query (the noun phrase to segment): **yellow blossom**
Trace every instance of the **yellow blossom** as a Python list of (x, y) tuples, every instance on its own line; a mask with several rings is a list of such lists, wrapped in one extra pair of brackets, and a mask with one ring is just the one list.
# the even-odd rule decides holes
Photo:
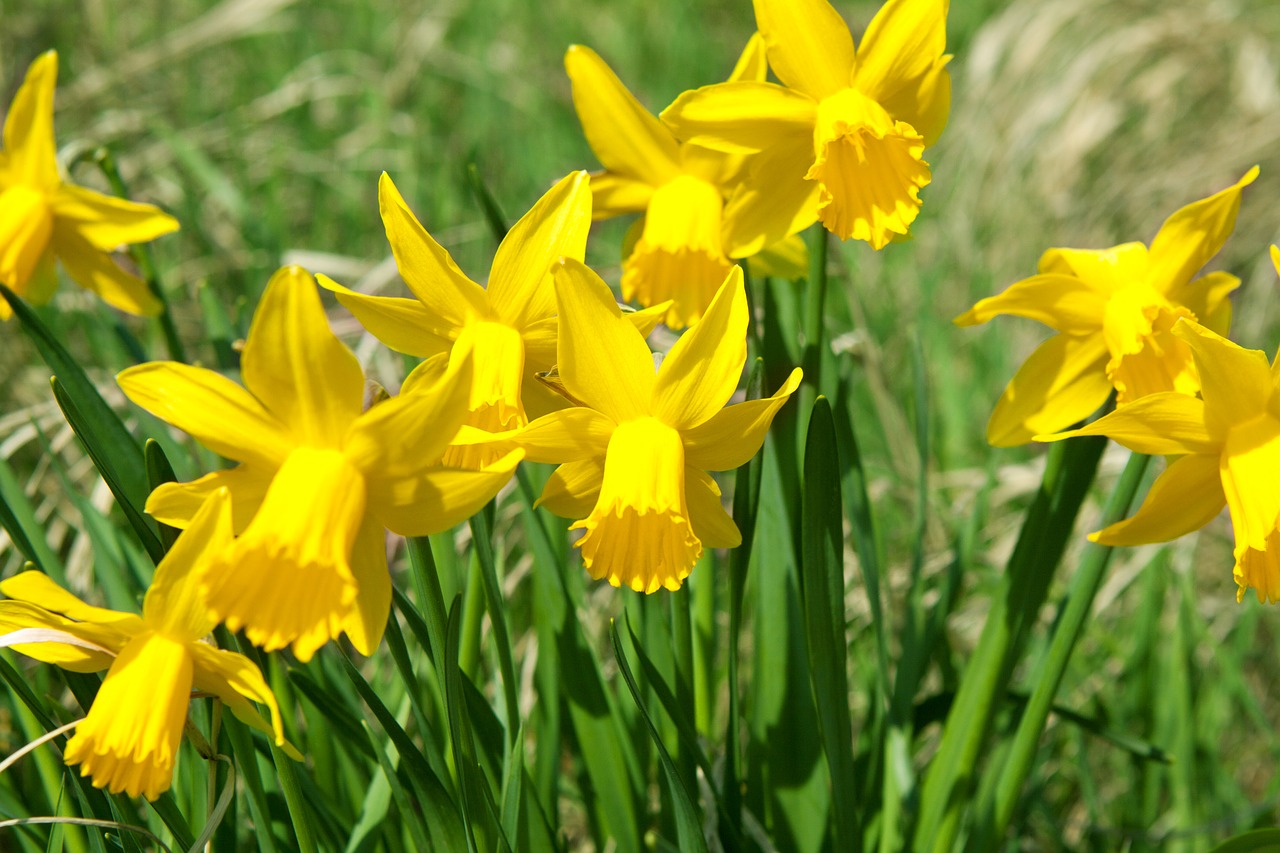
[[(550, 282), (550, 266), (562, 256), (582, 260), (591, 217), (591, 195), (586, 172), (574, 172), (557, 183), (510, 230), (495, 254), (487, 289), (468, 278), (416, 218), (386, 173), (379, 182), (379, 201), (384, 226), (400, 273), (415, 298), (374, 297), (351, 290), (321, 275), (319, 280), (373, 335), (394, 350), (426, 359), (405, 381), (402, 394), (435, 382), (466, 351), (474, 357), (474, 373), (465, 425), (490, 433), (523, 427), (533, 417), (560, 407), (564, 401), (541, 385), (535, 376), (554, 367), (557, 329), (554, 294)], [(477, 469), (494, 462), (499, 454), (490, 446), (453, 445), (440, 453), (446, 465)], [(647, 333), (658, 323), (658, 311), (630, 315)]]
[[(67, 765), (80, 764), (82, 775), (91, 776), (94, 786), (153, 800), (169, 788), (192, 689), (219, 697), (240, 720), (271, 735), (277, 744), (301, 759), (285, 741), (277, 701), (255, 664), (240, 654), (218, 649), (204, 641), (215, 625), (199, 593), (199, 578), (210, 556), (231, 542), (231, 508), (226, 489), (216, 491), (157, 568), (140, 615), (90, 606), (38, 571), (27, 571), (0, 583), (0, 589), (9, 599), (0, 602), (0, 643), (32, 658), (78, 672), (109, 670), (85, 719), (79, 723), (64, 752)], [(246, 700), (250, 699), (267, 706), (272, 717), (270, 727)]]
[(435, 383), (362, 411), (365, 379), (356, 358), (330, 331), (313, 277), (299, 267), (285, 267), (272, 278), (257, 309), (242, 356), (243, 387), (213, 371), (170, 362), (144, 364), (121, 372), (118, 383), (134, 403), (192, 435), (208, 448), (241, 464), (188, 483), (163, 484), (150, 495), (146, 510), (159, 521), (183, 528), (209, 492), (225, 486), (232, 493), (237, 539), (214, 560), (204, 582), (208, 606), (215, 617), (268, 651), (288, 646), (305, 662), (329, 639), (345, 632), (359, 652), (369, 655), (379, 642), (388, 616), (391, 595), (384, 528), (415, 537), (445, 530), (474, 513), (508, 481), (521, 454), (513, 452), (474, 472), (435, 464), (466, 416), (473, 371), (470, 354), (464, 349)]
[(562, 327), (558, 350), (558, 378), (577, 405), (537, 419), (512, 439), (535, 461), (560, 464), (544, 488), (539, 503), (585, 532), (576, 543), (591, 577), (651, 594), (659, 588), (678, 589), (705, 547), (736, 547), (742, 539), (736, 526), (721, 504), (720, 490), (708, 472), (740, 467), (758, 451), (775, 413), (800, 384), (801, 372), (797, 367), (773, 397), (725, 406), (738, 385), (746, 357), (747, 305), (741, 270), (734, 266), (701, 320), (679, 339), (655, 371), (655, 359), (634, 326), (622, 317), (607, 285), (581, 263), (566, 259), (554, 271)]
[(1200, 387), (1189, 347), (1170, 332), (1180, 317), (1194, 320), (1223, 335), (1230, 325), (1231, 305), (1227, 297), (1240, 284), (1238, 277), (1218, 271), (1193, 279), (1199, 270), (1219, 251), (1234, 228), (1243, 188), (1257, 178), (1256, 166), (1231, 187), (1181, 208), (1165, 221), (1149, 247), (1135, 241), (1103, 250), (1050, 249), (1041, 257), (1038, 275), (1013, 284), (998, 296), (984, 299), (954, 321), (960, 326), (976, 325), (1005, 313), (1037, 320), (1058, 332), (1028, 358), (1006, 388), (988, 423), (987, 440), (998, 447), (1027, 443), (1034, 435), (1063, 429), (1091, 414), (1106, 400), (1114, 387), (1120, 406), (1159, 390), (1195, 394)]
[(1189, 348), (1200, 378), (1202, 399), (1172, 391), (1150, 394), (1078, 430), (1035, 438), (1048, 442), (1079, 435), (1105, 435), (1138, 453), (1177, 456), (1157, 479), (1136, 515), (1089, 536), (1104, 545), (1131, 545), (1168, 541), (1204, 526), (1227, 505), (1235, 532), (1235, 574), (1239, 600), (1250, 587), (1262, 601), (1280, 601), (1280, 480), (1275, 476), (1280, 467), (1280, 357), (1269, 364), (1263, 351), (1245, 349), (1191, 321), (1180, 319), (1170, 333)]
[[(767, 214), (756, 196), (736, 192), (748, 158), (680, 142), (658, 119), (646, 111), (602, 59), (588, 48), (574, 45), (564, 56), (576, 110), (588, 142), (606, 170), (592, 175), (593, 217), (600, 219), (633, 212), (646, 213), (628, 235), (621, 287), (623, 299), (648, 307), (671, 300), (665, 323), (678, 330), (698, 320), (736, 259), (746, 257), (743, 241), (751, 242), (756, 219)], [(804, 244), (795, 236), (783, 245), (771, 247), (761, 261), (774, 273), (796, 278), (806, 274)], [(766, 69), (763, 40), (754, 35), (739, 60), (729, 80), (765, 81)]]
[(747, 180), (749, 195), (740, 200), (763, 211), (750, 233), (741, 234), (747, 254), (818, 220), (839, 238), (865, 240), (878, 250), (909, 230), (921, 206), (919, 192), (932, 178), (922, 153), (940, 137), (950, 110), (950, 78), (946, 69), (945, 32), (948, 0), (889, 0), (875, 15), (856, 50), (850, 31), (839, 13), (825, 0), (754, 0), (757, 28), (766, 41), (769, 65), (785, 86), (749, 81), (724, 83), (684, 93), (661, 116), (681, 140), (722, 150), (755, 154)]
[[(0, 157), (0, 282), (28, 301), (40, 305), (50, 300), (58, 282), (54, 260), (59, 259), (72, 279), (113, 306), (130, 314), (158, 314), (161, 306), (142, 280), (117, 266), (109, 254), (122, 245), (145, 242), (178, 229), (178, 222), (153, 206), (105, 196), (62, 180), (57, 166), (53, 124), (53, 104), (57, 73), (57, 54), (51, 50), (34, 60), (6, 115)], [(0, 320), (7, 320), (13, 312), (7, 302), (0, 297)]]

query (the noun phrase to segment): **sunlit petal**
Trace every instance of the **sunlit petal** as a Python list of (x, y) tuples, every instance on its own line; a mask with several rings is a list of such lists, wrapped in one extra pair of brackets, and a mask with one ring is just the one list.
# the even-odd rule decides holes
[(3, 131), (3, 142), (10, 172), (21, 177), (21, 182), (41, 189), (52, 190), (60, 181), (57, 169), (55, 140), (53, 131), (54, 99), (58, 67), (56, 51), (47, 51), (32, 62), (6, 114)]
[(186, 528), (212, 493), (225, 487), (230, 493), (232, 505), (233, 529), (238, 534), (244, 531), (262, 503), (275, 473), (275, 467), (263, 468), (243, 464), (230, 469), (214, 472), (187, 483), (166, 483), (159, 486), (148, 496), (145, 511), (159, 522), (178, 528)]
[(1205, 405), (1200, 399), (1175, 392), (1161, 392), (1140, 398), (1078, 429), (1052, 435), (1036, 435), (1037, 441), (1053, 441), (1075, 436), (1104, 435), (1136, 452), (1154, 455), (1175, 455), (1217, 452), (1222, 444), (1213, 438), (1205, 424)]
[(757, 26), (767, 45), (769, 65), (782, 82), (815, 98), (825, 97), (847, 86), (854, 67), (855, 52), (852, 36), (841, 15), (825, 0), (754, 0)]
[(1105, 545), (1115, 546), (1144, 544), (1169, 541), (1201, 528), (1220, 513), (1226, 502), (1219, 473), (1219, 459), (1216, 453), (1185, 455), (1170, 462), (1168, 467), (1153, 483), (1143, 503), (1134, 516), (1090, 535), (1090, 540)]
[(990, 419), (987, 430), (987, 442), (998, 447), (1015, 446), (1029, 442), (1036, 435), (1061, 430), (1088, 416), (1104, 403), (1113, 389), (1105, 371), (1107, 352), (1101, 335), (1073, 336), (1058, 334), (1036, 349), (1020, 368), (1003, 393)]
[(70, 224), (55, 221), (52, 240), (55, 253), (72, 279), (81, 286), (93, 292), (110, 305), (127, 313), (144, 316), (158, 315), (162, 305), (150, 291), (142, 279), (124, 270), (112, 260), (111, 256), (96, 248)]
[(1082, 335), (1100, 329), (1109, 293), (1106, 289), (1073, 276), (1058, 274), (1042, 274), (1014, 283), (998, 295), (983, 299), (953, 321), (961, 327), (984, 323), (1002, 314), (1025, 317), (1043, 323), (1056, 331)]
[(446, 530), (471, 516), (492, 499), (511, 478), (524, 451), (516, 449), (480, 471), (449, 468), (433, 468), (417, 476), (394, 479), (380, 479), (373, 482), (370, 489), (370, 510), (389, 530), (407, 536), (424, 536)]
[(398, 352), (423, 358), (428, 358), (448, 351), (459, 330), (442, 319), (417, 299), (371, 296), (353, 291), (322, 275), (316, 275), (317, 282), (326, 289), (334, 293), (338, 301), (359, 320), (362, 326), (388, 347)]
[(795, 368), (777, 392), (768, 398), (748, 401), (727, 407), (697, 426), (682, 432), (687, 465), (706, 471), (722, 471), (736, 469), (754, 456), (762, 445), (769, 427), (777, 411), (797, 389), (802, 379), (802, 369)]
[(1202, 266), (1219, 251), (1234, 229), (1243, 189), (1257, 178), (1259, 170), (1256, 165), (1232, 186), (1180, 209), (1167, 219), (1153, 240), (1150, 249), (1151, 264), (1150, 284), (1166, 293), (1174, 286), (1189, 281)]
[(748, 154), (760, 152), (780, 144), (801, 144), (812, 148), (812, 135), (817, 116), (817, 101), (805, 94), (770, 83), (744, 81), (711, 85), (684, 92), (660, 116), (683, 142), (718, 150)]
[(590, 187), (592, 195), (592, 219), (604, 219), (628, 213), (641, 212), (647, 207), (655, 187), (648, 182), (610, 171), (592, 173), (590, 177)]
[(694, 467), (686, 467), (685, 476), (686, 497), (692, 525), (695, 534), (706, 548), (735, 548), (742, 544), (741, 532), (723, 506), (720, 489), (710, 475)]
[(74, 229), (100, 250), (109, 251), (122, 245), (147, 242), (179, 229), (178, 221), (155, 206), (107, 196), (84, 188), (65, 183), (49, 198), (55, 217), (74, 224)]
[(158, 565), (143, 604), (143, 619), (154, 629), (172, 638), (193, 641), (203, 638), (212, 631), (216, 624), (204, 600), (199, 577), (211, 557), (227, 546), (232, 540), (232, 510), (229, 491), (221, 489), (212, 495)]
[(560, 517), (572, 519), (586, 518), (597, 503), (604, 474), (604, 454), (595, 457), (562, 464), (549, 477), (535, 506), (540, 506)]

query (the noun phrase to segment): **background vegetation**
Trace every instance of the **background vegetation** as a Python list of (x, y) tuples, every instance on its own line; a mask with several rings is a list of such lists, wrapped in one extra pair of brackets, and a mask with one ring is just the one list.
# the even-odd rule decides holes
[[(1011, 320), (977, 330), (953, 329), (949, 320), (977, 299), (1029, 274), (1048, 246), (1098, 247), (1149, 238), (1173, 209), (1225, 186), (1259, 162), (1263, 177), (1246, 192), (1236, 233), (1214, 265), (1241, 276), (1234, 338), (1272, 354), (1280, 340), (1276, 277), (1265, 248), (1280, 237), (1280, 7), (1268, 0), (974, 0), (953, 4), (948, 27), (955, 97), (950, 127), (930, 157), (935, 177), (911, 241), (874, 253), (861, 243), (832, 246), (827, 338), (852, 381), (891, 624), (901, 624), (918, 595), (944, 627), (924, 650), (910, 764), (923, 768), (939, 735), (932, 710), (953, 690), (975, 641), (1044, 463), (1042, 448), (1000, 452), (984, 445), (984, 424), (998, 393), (1044, 330)], [(183, 221), (183, 232), (153, 246), (183, 336), (198, 358), (217, 364), (243, 332), (268, 274), (288, 260), (369, 290), (400, 293), (376, 209), (376, 176), (388, 170), (421, 219), (474, 278), (485, 272), (495, 243), (465, 178), (472, 162), (504, 210), (517, 215), (568, 170), (596, 165), (575, 120), (561, 58), (571, 42), (593, 46), (655, 112), (685, 89), (724, 78), (753, 25), (747, 0), (652, 0), (642, 4), (507, 0), (334, 3), (280, 0), (0, 0), (0, 103), (7, 103), (32, 57), (53, 46), (61, 55), (56, 132), (77, 182), (102, 184), (89, 154), (101, 144), (113, 150), (134, 196), (160, 204)], [(1275, 822), (1280, 808), (1279, 612), (1250, 598), (1236, 605), (1225, 516), (1195, 539), (1117, 553), (1057, 700), (1076, 717), (1053, 716), (1007, 843), (1011, 849), (1204, 849), (1235, 832)], [(126, 607), (147, 575), (111, 500), (49, 395), (47, 369), (14, 324), (0, 334), (0, 497), (28, 511), (73, 587)], [(333, 738), (388, 740), (332, 648), (292, 679), (274, 666), (309, 763), (305, 776), (323, 849), (340, 839), (393, 850), (414, 840), (392, 773), (381, 824), (369, 802), (373, 752)], [(563, 578), (646, 785), (630, 783), (641, 829), (675, 842), (669, 793), (608, 641), (608, 617), (625, 610), (660, 671), (673, 667), (665, 604), (592, 584), (575, 567)], [(69, 286), (43, 316), (141, 435), (161, 437), (183, 479), (214, 463), (123, 404), (109, 377), (133, 359), (120, 323), (156, 354), (164, 350), (147, 325), (121, 319)], [(749, 746), (804, 753), (813, 735), (787, 726), (806, 718), (786, 705), (810, 687), (782, 679), (768, 612), (767, 551), (758, 550), (748, 586), (743, 649)], [(499, 558), (519, 679), (519, 707), (529, 731), (543, 731), (570, 699), (541, 681), (537, 573), (514, 499), (499, 505)], [(576, 850), (604, 843), (609, 781), (579, 759), (585, 733), (564, 722), (564, 750), (527, 740), (532, 786), (557, 792), (550, 821)], [(697, 733), (716, 769), (724, 760), (727, 564), (723, 560), (695, 571)], [(818, 849), (824, 777), (750, 779), (747, 806), (782, 849)], [(385, 653), (359, 664), (363, 678), (416, 740), (448, 749), (441, 685), (414, 686)], [(52, 753), (0, 776), (0, 817), (78, 813)], [(849, 571), (844, 599), (855, 723), (867, 717), (877, 670), (873, 609), (860, 573)], [(405, 368), (335, 305), (333, 323), (383, 383), (396, 388)], [(0, 847), (91, 849), (92, 834), (41, 828), (0, 831)], [(476, 609), (485, 640), (463, 667), (494, 708), (501, 706), (496, 644)], [(175, 798), (188, 817), (207, 811), (205, 765), (186, 747)], [(44, 731), (21, 701), (0, 697), (0, 753)], [(7, 655), (51, 708), (74, 704), (60, 675)], [(434, 543), (446, 596), (467, 589), (469, 565), (447, 536)], [(603, 223), (594, 234), (588, 260), (614, 281), (623, 223)], [(286, 850), (295, 843), (266, 758), (261, 764), (275, 844)], [(246, 843), (258, 818), (245, 795), (219, 832), (226, 849)], [(1083, 537), (1076, 536), (1041, 619), (1053, 621)], [(1013, 678), (1015, 694), (1031, 679), (1045, 647), (1036, 631)], [(1113, 447), (1104, 458), (1098, 494), (1107, 493), (1125, 457)], [(839, 3), (858, 33), (878, 3)], [(24, 559), (0, 532), (0, 568), (7, 577)], [(675, 721), (657, 715), (667, 745), (688, 761)], [(299, 682), (310, 680), (338, 697), (325, 708)], [(406, 624), (411, 669), (428, 672)], [(1097, 507), (1082, 511), (1078, 530), (1096, 528)], [(1016, 724), (1016, 695), (1002, 724)]]

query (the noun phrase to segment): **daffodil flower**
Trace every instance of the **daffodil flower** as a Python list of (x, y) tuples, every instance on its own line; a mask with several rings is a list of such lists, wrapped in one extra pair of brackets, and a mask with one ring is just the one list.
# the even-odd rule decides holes
[(1028, 358), (1006, 388), (988, 423), (987, 440), (996, 447), (1028, 443), (1035, 434), (1058, 431), (1086, 417), (1104, 403), (1114, 387), (1119, 406), (1160, 390), (1194, 395), (1200, 387), (1189, 347), (1170, 332), (1174, 324), (1184, 316), (1224, 335), (1230, 325), (1231, 305), (1227, 296), (1241, 284), (1238, 278), (1222, 271), (1192, 278), (1219, 251), (1234, 228), (1243, 188), (1257, 178), (1256, 166), (1231, 187), (1181, 208), (1166, 220), (1149, 247), (1135, 241), (1103, 250), (1050, 249), (1041, 257), (1038, 275), (1013, 284), (998, 296), (983, 299), (954, 322), (962, 326), (977, 325), (1004, 313), (1038, 320), (1058, 332)]
[[(384, 226), (400, 273), (415, 298), (376, 297), (355, 292), (321, 275), (318, 279), (372, 334), (395, 351), (426, 359), (405, 381), (402, 391), (406, 395), (438, 379), (464, 353), (471, 353), (475, 363), (465, 425), (491, 434), (522, 427), (535, 417), (562, 406), (564, 401), (537, 381), (536, 374), (551, 370), (555, 362), (557, 322), (549, 269), (561, 256), (582, 260), (591, 219), (591, 196), (586, 172), (574, 172), (557, 183), (510, 230), (495, 254), (487, 289), (468, 278), (416, 218), (386, 173), (379, 182), (379, 201)], [(451, 445), (438, 456), (447, 465), (481, 470), (501, 454), (487, 445)], [(638, 312), (630, 316), (648, 332), (657, 324), (661, 314)]]
[(920, 208), (919, 192), (932, 178), (922, 153), (940, 137), (950, 110), (950, 77), (946, 70), (945, 33), (948, 0), (888, 0), (871, 21), (857, 49), (842, 16), (825, 0), (754, 0), (757, 28), (766, 41), (769, 65), (785, 86), (749, 81), (718, 84), (682, 94), (661, 116), (681, 140), (722, 150), (755, 154), (740, 205), (756, 207), (762, 215), (739, 235), (748, 254), (817, 220), (840, 239), (859, 238), (879, 250), (898, 235), (906, 235)]
[[(109, 255), (121, 245), (145, 242), (178, 229), (177, 221), (153, 206), (106, 196), (64, 181), (59, 174), (53, 130), (53, 104), (57, 73), (57, 53), (48, 51), (33, 62), (6, 115), (0, 157), (0, 282), (35, 305), (48, 302), (57, 286), (55, 258), (59, 259), (72, 279), (118, 309), (132, 314), (149, 315), (159, 313), (161, 306), (142, 280), (120, 268)], [(9, 304), (0, 297), (0, 321), (13, 315)]]
[(727, 471), (743, 464), (759, 450), (775, 413), (799, 385), (802, 373), (797, 367), (774, 396), (725, 407), (738, 385), (746, 358), (747, 305), (741, 270), (734, 266), (701, 320), (679, 339), (655, 371), (655, 359), (634, 326), (622, 317), (607, 285), (581, 263), (566, 259), (554, 271), (561, 323), (557, 371), (568, 395), (580, 404), (537, 419), (513, 438), (533, 461), (559, 463), (538, 501), (557, 515), (577, 520), (570, 528), (585, 531), (576, 543), (590, 576), (651, 594), (659, 588), (678, 589), (705, 547), (736, 547), (742, 540), (737, 527), (721, 505), (720, 490), (707, 471)]
[[(243, 722), (268, 734), (296, 758), (302, 758), (285, 740), (277, 700), (256, 665), (244, 656), (212, 646), (204, 641), (215, 625), (200, 595), (199, 579), (211, 555), (231, 542), (231, 500), (223, 489), (213, 495), (158, 566), (139, 615), (90, 606), (38, 571), (27, 571), (0, 583), (0, 591), (9, 598), (0, 602), (0, 644), (30, 657), (77, 672), (109, 670), (85, 719), (79, 723), (64, 752), (67, 765), (79, 765), (96, 787), (154, 800), (170, 787), (192, 689), (218, 697)], [(268, 706), (272, 724), (266, 724), (247, 699)]]
[(1263, 351), (1245, 349), (1189, 320), (1179, 319), (1170, 333), (1189, 348), (1201, 381), (1202, 399), (1172, 391), (1148, 395), (1082, 428), (1035, 439), (1053, 441), (1080, 435), (1105, 435), (1138, 453), (1178, 456), (1156, 480), (1135, 516), (1090, 535), (1091, 540), (1107, 545), (1132, 545), (1169, 541), (1206, 525), (1227, 505), (1235, 532), (1234, 573), (1241, 601), (1246, 589), (1254, 589), (1260, 601), (1280, 601), (1280, 482), (1275, 473), (1280, 470), (1280, 358), (1269, 364)]
[[(745, 257), (743, 239), (750, 241), (755, 219), (766, 213), (759, 204), (743, 206), (744, 195), (733, 197), (747, 162), (746, 157), (679, 142), (667, 127), (645, 110), (604, 61), (588, 48), (574, 45), (564, 56), (576, 110), (588, 142), (606, 170), (592, 175), (593, 217), (600, 219), (638, 211), (646, 214), (629, 235), (621, 285), (623, 299), (648, 307), (671, 300), (664, 322), (676, 330), (698, 321), (736, 259)], [(802, 241), (795, 237), (787, 245), (772, 247), (765, 261), (773, 272), (796, 278), (805, 275), (806, 258)], [(729, 79), (764, 82), (767, 70), (762, 38), (753, 36)]]
[(434, 465), (465, 419), (472, 378), (471, 357), (464, 351), (437, 383), (362, 410), (366, 380), (356, 358), (330, 331), (313, 277), (299, 267), (285, 267), (272, 278), (257, 309), (242, 356), (243, 387), (213, 371), (171, 362), (149, 363), (122, 371), (117, 382), (134, 403), (193, 436), (206, 447), (241, 464), (191, 482), (163, 484), (148, 499), (146, 511), (163, 523), (183, 528), (209, 493), (224, 486), (232, 492), (237, 539), (214, 560), (203, 582), (212, 616), (269, 651), (292, 644), (295, 655), (305, 662), (329, 639), (345, 632), (359, 652), (370, 655), (381, 639), (389, 611), (391, 590), (386, 559), (384, 528), (413, 537), (441, 531), (472, 515), (508, 481), (521, 453), (514, 451), (476, 472)]

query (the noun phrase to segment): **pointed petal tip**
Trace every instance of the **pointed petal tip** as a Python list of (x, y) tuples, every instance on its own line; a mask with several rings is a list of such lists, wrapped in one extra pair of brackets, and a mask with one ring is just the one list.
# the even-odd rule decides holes
[(1273, 264), (1276, 269), (1278, 274), (1280, 274), (1280, 246), (1272, 245), (1270, 250), (1270, 254)]

